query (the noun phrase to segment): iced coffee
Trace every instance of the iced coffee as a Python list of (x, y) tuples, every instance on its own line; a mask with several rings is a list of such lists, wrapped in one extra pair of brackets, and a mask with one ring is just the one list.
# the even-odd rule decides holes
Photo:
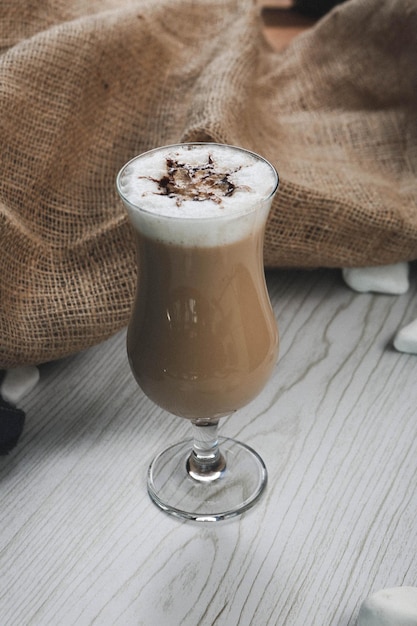
[(130, 162), (120, 174), (119, 185), (129, 209), (129, 215), (137, 241), (138, 259), (138, 290), (128, 330), (127, 346), (130, 365), (138, 383), (147, 396), (170, 413), (192, 419), (214, 419), (232, 413), (257, 396), (269, 378), (277, 357), (278, 333), (265, 285), (262, 257), (265, 222), (277, 181), (275, 172), (266, 162), (251, 153), (216, 144), (187, 144), (152, 151)]
[(219, 521), (242, 513), (258, 500), (267, 483), (267, 472), (261, 457), (248, 444), (216, 435), (220, 417), (233, 413), (258, 395), (268, 380), (277, 358), (278, 334), (266, 287), (263, 266), (263, 240), (265, 224), (279, 180), (275, 169), (260, 156), (239, 148), (211, 143), (162, 147), (138, 156), (123, 167), (117, 178), (117, 187), (127, 209), (136, 239), (138, 255), (138, 278), (136, 296), (128, 327), (127, 350), (132, 371), (139, 385), (148, 397), (169, 412), (192, 421), (193, 441), (181, 441), (165, 449), (154, 458), (148, 469), (148, 493), (157, 506), (175, 516), (196, 521)]

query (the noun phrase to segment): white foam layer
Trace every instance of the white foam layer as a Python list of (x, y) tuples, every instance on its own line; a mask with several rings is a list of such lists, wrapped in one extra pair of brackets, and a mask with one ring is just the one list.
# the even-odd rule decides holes
[[(183, 144), (160, 148), (138, 156), (127, 164), (121, 171), (118, 178), (119, 192), (127, 207), (133, 226), (148, 236), (181, 245), (223, 245), (249, 235), (251, 231), (262, 226), (269, 210), (273, 194), (277, 186), (277, 176), (275, 170), (268, 162), (254, 154), (238, 148), (217, 144)], [(185, 172), (194, 168), (208, 168), (216, 178), (212, 187), (193, 177), (178, 193), (172, 187), (168, 189), (160, 182), (166, 180), (171, 162), (185, 166)]]

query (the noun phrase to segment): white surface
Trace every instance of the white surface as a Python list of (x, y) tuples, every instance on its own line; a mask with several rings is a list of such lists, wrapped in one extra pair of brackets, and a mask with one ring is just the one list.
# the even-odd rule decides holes
[(396, 334), (394, 341), (394, 347), (398, 350), (406, 353), (417, 354), (417, 318), (399, 330)]
[(342, 274), (346, 284), (356, 291), (361, 292), (372, 292), (395, 295), (403, 294), (407, 292), (409, 288), (409, 280), (408, 276), (409, 270), (408, 263), (397, 263), (397, 264), (381, 266), (357, 268), (343, 268)]
[(34, 366), (27, 366), (25, 367), (19, 367), (7, 370), (2, 381), (0, 388), (0, 394), (5, 401), (15, 405), (28, 393), (35, 387), (39, 380), (39, 369)]
[(358, 626), (416, 626), (417, 622), (417, 588), (406, 586), (379, 590), (365, 600), (360, 609), (358, 620)]
[(131, 376), (125, 354), (125, 336), (123, 332), (96, 348), (41, 368), (41, 380), (22, 405), (27, 414), (25, 430), (17, 448), (8, 457), (0, 457), (0, 625), (14, 626), (356, 626), (360, 604), (376, 589), (417, 585), (417, 384), (417, 358), (392, 349), (393, 334), (415, 313), (416, 269), (409, 293), (399, 298), (354, 293), (343, 284), (339, 271), (277, 272), (267, 277), (281, 332), (281, 355), (269, 385), (257, 400), (221, 425), (221, 434), (242, 439), (262, 454), (269, 471), (268, 491), (257, 507), (239, 518), (216, 526), (182, 523), (164, 514), (152, 504), (146, 492), (146, 469), (151, 457), (163, 447), (191, 434), (186, 421), (168, 416), (143, 397)]

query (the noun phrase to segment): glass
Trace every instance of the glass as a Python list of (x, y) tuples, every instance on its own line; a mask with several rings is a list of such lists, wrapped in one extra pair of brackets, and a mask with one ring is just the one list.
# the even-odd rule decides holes
[[(267, 472), (261, 457), (249, 446), (230, 438), (217, 437), (219, 420), (246, 405), (260, 393), (270, 376), (278, 355), (278, 331), (266, 288), (263, 261), (263, 242), (265, 227), (272, 200), (278, 186), (278, 175), (273, 166), (258, 155), (236, 147), (219, 144), (193, 143), (162, 147), (135, 157), (121, 169), (117, 178), (117, 189), (126, 207), (136, 240), (138, 260), (138, 278), (135, 301), (128, 326), (127, 351), (132, 372), (143, 391), (152, 401), (170, 413), (191, 420), (193, 439), (174, 444), (159, 454), (152, 462), (148, 471), (148, 491), (153, 501), (163, 510), (178, 517), (200, 521), (217, 521), (239, 515), (257, 502), (267, 484)], [(218, 214), (186, 216), (159, 211), (158, 203), (183, 192), (183, 185), (198, 184), (208, 170), (212, 173), (209, 192), (205, 186), (199, 195), (186, 204), (196, 209), (211, 203)], [(245, 159), (262, 166), (268, 175), (265, 180), (257, 178), (258, 192), (253, 196), (245, 184), (230, 183), (233, 178), (224, 175), (224, 164), (230, 159), (230, 170), (239, 171)], [(180, 158), (173, 164), (172, 154), (182, 154), (184, 150), (193, 157), (201, 151), (209, 155), (201, 166), (184, 168)], [(131, 193), (132, 178), (152, 180), (158, 191), (146, 191), (141, 199)], [(165, 159), (168, 175), (148, 171), (149, 157)], [(237, 199), (236, 206), (229, 212), (223, 206), (233, 194)], [(220, 175), (213, 174), (217, 157), (222, 163)], [(180, 196), (177, 207), (184, 202)]]

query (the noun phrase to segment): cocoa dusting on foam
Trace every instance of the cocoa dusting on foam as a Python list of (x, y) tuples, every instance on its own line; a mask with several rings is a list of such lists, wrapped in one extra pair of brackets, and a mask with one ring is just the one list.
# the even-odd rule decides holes
[(208, 154), (208, 161), (204, 164), (194, 165), (194, 166), (170, 157), (166, 157), (166, 169), (167, 173), (159, 179), (155, 179), (148, 177), (142, 177), (152, 180), (158, 184), (159, 191), (159, 195), (166, 195), (171, 198), (174, 198), (177, 206), (181, 206), (184, 200), (201, 201), (210, 200), (220, 205), (223, 198), (231, 196), (237, 188), (243, 188), (238, 186), (229, 179), (232, 175), (241, 169), (241, 165), (232, 171), (229, 170), (221, 172), (214, 164), (212, 156)]

